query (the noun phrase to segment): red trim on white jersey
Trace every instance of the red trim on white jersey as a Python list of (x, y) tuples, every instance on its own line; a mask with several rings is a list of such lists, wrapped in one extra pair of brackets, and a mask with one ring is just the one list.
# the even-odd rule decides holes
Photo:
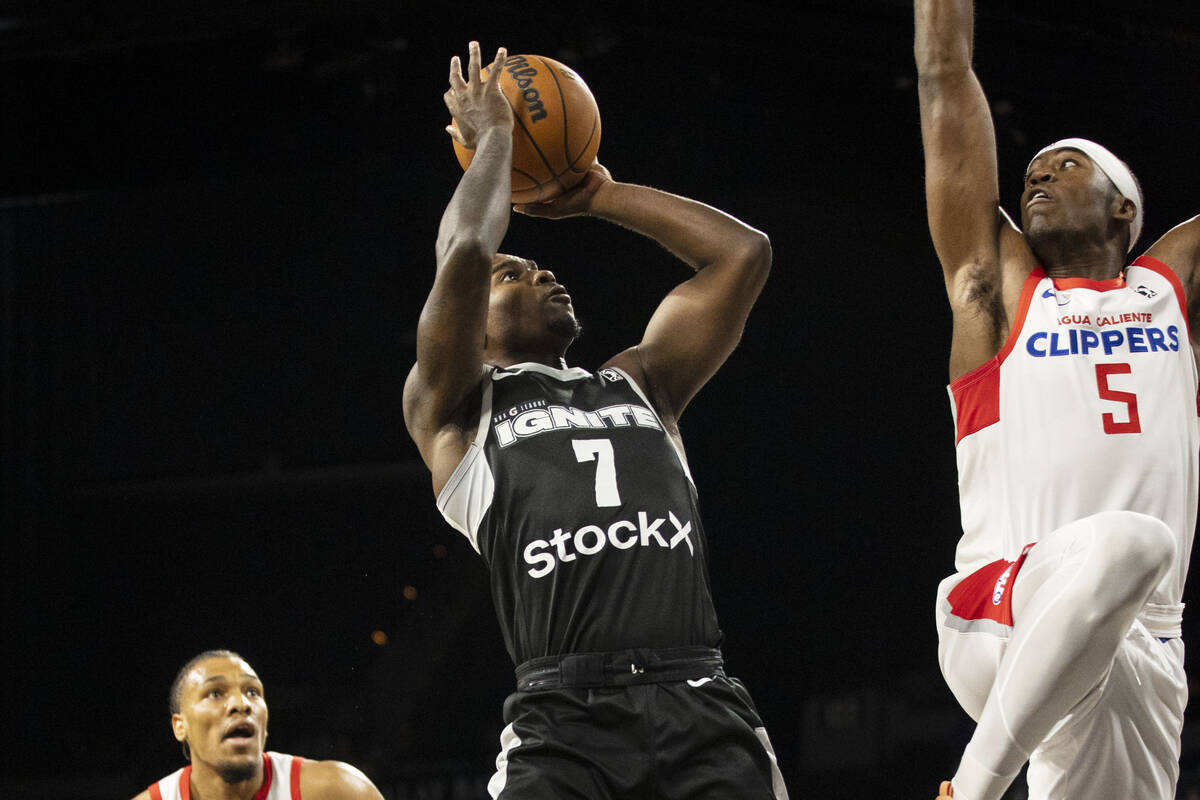
[[(1170, 283), (1174, 289), (1185, 325), (1189, 324), (1186, 306), (1186, 295), (1183, 285), (1176, 272), (1166, 264), (1152, 257), (1143, 255), (1134, 260), (1133, 265), (1142, 267), (1153, 271), (1159, 274)], [(1188, 338), (1190, 342), (1190, 329)]]
[(1013, 348), (1021, 333), (1036, 286), (1045, 276), (1044, 270), (1038, 266), (1027, 277), (1022, 287), (1017, 312), (1004, 345), (998, 353), (986, 362), (951, 382), (950, 389), (956, 411), (956, 444), (965, 437), (999, 421), (1000, 415), (999, 403), (1000, 367)]
[(304, 760), (304, 757), (293, 756), (290, 769), (290, 780), (291, 796), (292, 800), (302, 800), (300, 788), (301, 765)]
[(1079, 288), (1102, 292), (1124, 288), (1126, 285), (1124, 273), (1110, 279), (1096, 280), (1080, 277), (1051, 278), (1056, 290), (1067, 290)]
[[(276, 770), (273, 758), (280, 760), (280, 770), (290, 760), (287, 788), (277, 787), (274, 797), (280, 800), (301, 800), (300, 787), (300, 775), (303, 758), (276, 753), (263, 752), (262, 756), (263, 762), (263, 781), (252, 800), (269, 800), (272, 795), (273, 777)], [(148, 789), (151, 800), (190, 800), (190, 779), (192, 768), (190, 764), (150, 785)]]
[[(251, 800), (266, 800), (271, 788), (273, 773), (272, 761), (265, 751), (262, 755), (263, 760), (264, 780), (259, 790)], [(188, 800), (188, 798), (183, 799)]]

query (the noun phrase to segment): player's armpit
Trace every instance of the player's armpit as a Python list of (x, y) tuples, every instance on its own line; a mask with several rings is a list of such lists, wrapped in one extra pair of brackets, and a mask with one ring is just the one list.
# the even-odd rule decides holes
[(434, 495), (438, 495), (467, 451), (475, 432), (474, 424), (468, 425), (467, 420), (477, 420), (480, 398), (478, 373), (470, 392), (449, 415), (434, 412), (434, 404), (429, 400), (432, 391), (423, 384), (418, 373), (421, 365), (415, 365), (405, 385), (403, 400), (406, 427), (432, 477)]

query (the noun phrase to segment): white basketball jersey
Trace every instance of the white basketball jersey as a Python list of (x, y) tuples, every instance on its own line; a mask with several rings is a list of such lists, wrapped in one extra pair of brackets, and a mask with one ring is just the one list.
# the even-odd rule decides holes
[(1180, 603), (1196, 519), (1198, 453), (1200, 449), (1196, 368), (1187, 327), (1184, 294), (1178, 277), (1165, 264), (1144, 256), (1113, 280), (1051, 279), (1039, 267), (1026, 279), (1009, 338), (997, 356), (949, 385), (955, 423), (963, 534), (956, 553), (956, 569), (965, 573), (998, 559), (1015, 560), (1025, 545), (1070, 522), (1106, 510), (1133, 510), (1166, 522), (1178, 539), (1177, 560), (1150, 599), (1156, 603)]
[[(265, 752), (263, 756), (264, 766), (264, 782), (252, 800), (301, 800), (299, 785), (300, 769), (303, 758), (274, 752)], [(150, 800), (190, 800), (190, 778), (191, 768), (190, 764), (149, 786)]]

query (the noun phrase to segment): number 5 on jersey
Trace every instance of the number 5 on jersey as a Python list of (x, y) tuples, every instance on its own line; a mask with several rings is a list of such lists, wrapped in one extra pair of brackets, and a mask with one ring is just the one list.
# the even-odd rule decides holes
[(1136, 394), (1111, 389), (1107, 381), (1110, 375), (1130, 374), (1132, 370), (1128, 363), (1104, 363), (1095, 365), (1098, 392), (1101, 399), (1125, 404), (1127, 408), (1127, 421), (1118, 422), (1113, 413), (1102, 413), (1103, 430), (1107, 434), (1141, 433)]
[(619, 507), (622, 503), (617, 486), (614, 453), (610, 439), (579, 439), (571, 441), (579, 463), (596, 461), (595, 480), (595, 499), (598, 507)]

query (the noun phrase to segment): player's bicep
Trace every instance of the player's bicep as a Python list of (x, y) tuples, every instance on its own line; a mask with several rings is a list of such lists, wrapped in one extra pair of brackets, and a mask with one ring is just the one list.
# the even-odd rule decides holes
[(431, 400), (431, 389), (421, 374), (421, 365), (417, 362), (410, 370), (403, 389), (402, 406), (404, 421), (411, 436), (421, 447), (423, 438), (436, 431), (440, 424), (437, 414), (433, 413), (434, 404)]
[(691, 399), (722, 365), (738, 344), (750, 311), (764, 284), (770, 267), (770, 247), (764, 236), (761, 249), (735, 264), (715, 264), (702, 270), (669, 293), (652, 316), (638, 349), (640, 364), (661, 403), (667, 406), (658, 410), (677, 418)]
[(343, 762), (333, 761), (305, 761), (302, 765), (300, 780), (301, 795), (312, 800), (383, 800), (382, 795), (366, 775), (359, 769)]

